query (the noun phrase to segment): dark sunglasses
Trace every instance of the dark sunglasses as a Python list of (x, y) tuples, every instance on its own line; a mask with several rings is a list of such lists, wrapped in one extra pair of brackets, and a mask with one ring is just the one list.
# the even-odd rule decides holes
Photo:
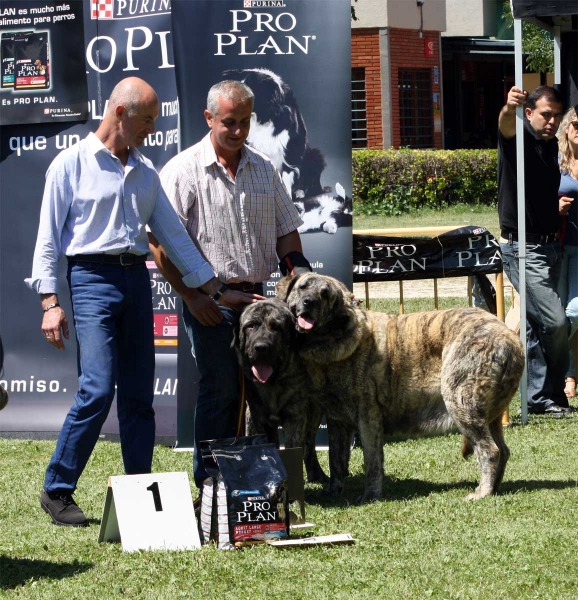
[(573, 126), (576, 131), (578, 131), (578, 121), (573, 121), (569, 124)]

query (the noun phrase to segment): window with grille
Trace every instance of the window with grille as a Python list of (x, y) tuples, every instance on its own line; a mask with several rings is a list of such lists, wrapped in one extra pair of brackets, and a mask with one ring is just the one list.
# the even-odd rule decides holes
[(416, 148), (427, 148), (434, 146), (433, 135), (434, 128), (433, 119), (431, 83), (431, 74), (429, 69), (398, 69), (398, 76), (401, 146)]
[(367, 130), (366, 107), (365, 68), (354, 68), (352, 71), (352, 148), (367, 148)]

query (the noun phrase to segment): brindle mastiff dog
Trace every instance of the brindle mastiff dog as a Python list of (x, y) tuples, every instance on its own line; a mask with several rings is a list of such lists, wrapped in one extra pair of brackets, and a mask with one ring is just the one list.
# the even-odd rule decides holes
[[(495, 493), (502, 479), (509, 454), (504, 438), (501, 417), (516, 391), (524, 366), (523, 347), (518, 337), (493, 315), (478, 309), (453, 309), (394, 316), (355, 308), (350, 301), (351, 295), (343, 284), (330, 277), (309, 273), (281, 280), (277, 287), (277, 295), (287, 302), (295, 318), (300, 337), (299, 352), (327, 416), (358, 429), (363, 446), (366, 481), (362, 502), (382, 497), (384, 432), (431, 433), (457, 428), (467, 440), (462, 451), (465, 457), (474, 450), (481, 473), (479, 486), (467, 499), (477, 499)], [(344, 464), (330, 448), (330, 491), (340, 492), (343, 484)]]
[(279, 444), (278, 425), (282, 425), (287, 448), (302, 447), (308, 480), (312, 482), (327, 483), (329, 479), (320, 466), (315, 449), (315, 438), (322, 416), (318, 404), (311, 401), (312, 386), (305, 368), (296, 350), (297, 335), (294, 317), (285, 304), (274, 298), (249, 305), (241, 315), (236, 349), (246, 382), (246, 396), (251, 418), (251, 433), (265, 433), (270, 441)]

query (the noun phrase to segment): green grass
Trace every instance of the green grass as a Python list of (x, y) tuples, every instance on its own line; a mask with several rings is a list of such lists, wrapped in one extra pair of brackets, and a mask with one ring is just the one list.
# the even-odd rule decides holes
[[(40, 487), (55, 442), (0, 439), (0, 598), (53, 599), (171, 599), (175, 598), (261, 600), (289, 598), (293, 600), (364, 599), (574, 599), (578, 588), (577, 550), (578, 528), (578, 443), (578, 412), (561, 420), (533, 416), (528, 426), (520, 426), (518, 397), (511, 402), (512, 425), (505, 433), (512, 454), (499, 495), (473, 503), (463, 501), (477, 484), (479, 475), (475, 460), (464, 461), (459, 451), (460, 438), (457, 434), (419, 439), (389, 439), (385, 446), (385, 500), (356, 507), (355, 502), (364, 486), (362, 451), (354, 450), (343, 496), (335, 502), (324, 497), (319, 486), (306, 484), (307, 519), (317, 525), (314, 535), (349, 533), (357, 540), (355, 546), (279, 549), (260, 545), (234, 552), (219, 551), (210, 545), (198, 551), (122, 553), (120, 544), (101, 544), (97, 541), (108, 476), (123, 473), (119, 445), (100, 441), (80, 482), (76, 499), (91, 521), (86, 529), (55, 528), (39, 505)], [(436, 213), (382, 220), (356, 219), (355, 227), (400, 227), (453, 224), (470, 213), (454, 210), (443, 216)], [(190, 471), (191, 455), (157, 446), (153, 466), (154, 472)], [(494, 210), (475, 211), (470, 223), (487, 227), (495, 234)], [(431, 299), (406, 299), (406, 311), (431, 309)], [(373, 300), (372, 308), (397, 313), (397, 300)], [(440, 308), (464, 305), (465, 299), (440, 298)], [(327, 452), (320, 452), (320, 460), (327, 471)]]
[[(54, 442), (0, 439), (0, 496), (0, 597), (33, 599), (88, 598), (166, 599), (179, 598), (235, 599), (420, 598), (469, 599), (522, 598), (551, 599), (575, 598), (578, 581), (576, 565), (576, 540), (578, 536), (578, 484), (576, 477), (578, 446), (578, 415), (559, 420), (533, 416), (529, 426), (521, 427), (517, 416), (506, 435), (512, 453), (500, 495), (473, 503), (465, 502), (463, 497), (475, 487), (479, 475), (475, 462), (461, 459), (459, 435), (392, 441), (385, 445), (385, 500), (361, 506), (353, 505), (363, 486), (362, 452), (354, 449), (344, 495), (337, 501), (326, 500), (318, 486), (306, 485), (307, 515), (318, 535), (348, 532), (358, 541), (354, 546), (280, 550), (262, 546), (227, 553), (208, 546), (198, 551), (123, 553), (119, 544), (99, 544), (97, 540), (108, 475), (122, 473), (119, 445), (100, 441), (79, 484), (77, 499), (91, 521), (88, 529), (55, 528), (39, 506), (40, 487)], [(190, 470), (190, 455), (157, 446), (154, 463), (155, 472)], [(322, 462), (327, 469), (327, 453), (320, 452)]]
[(499, 228), (497, 208), (479, 206), (457, 205), (443, 210), (423, 209), (395, 217), (354, 215), (353, 229), (408, 228), (453, 225), (457, 227), (473, 225), (486, 227), (495, 237), (499, 237)]

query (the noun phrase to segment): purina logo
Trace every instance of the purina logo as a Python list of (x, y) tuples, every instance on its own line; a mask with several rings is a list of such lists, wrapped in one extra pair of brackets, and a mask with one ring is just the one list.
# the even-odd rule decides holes
[(171, 8), (171, 0), (91, 0), (91, 19), (96, 20), (120, 20), (131, 19), (150, 16), (155, 16), (161, 14), (170, 14)]
[(244, 8), (285, 8), (286, 6), (283, 0), (243, 0), (243, 4)]
[(113, 4), (114, 0), (91, 0), (91, 19), (113, 19)]

